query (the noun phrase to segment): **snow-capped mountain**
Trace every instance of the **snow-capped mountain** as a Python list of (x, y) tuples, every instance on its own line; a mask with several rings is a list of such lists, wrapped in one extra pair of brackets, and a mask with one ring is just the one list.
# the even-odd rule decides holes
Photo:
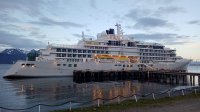
[(19, 49), (6, 49), (0, 53), (0, 64), (10, 64), (14, 63), (18, 60), (26, 60), (27, 55), (27, 51), (26, 51)]

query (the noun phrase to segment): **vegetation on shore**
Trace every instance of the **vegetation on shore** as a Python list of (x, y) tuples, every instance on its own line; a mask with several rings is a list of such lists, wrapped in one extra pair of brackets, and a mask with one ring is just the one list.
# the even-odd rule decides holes
[(160, 98), (155, 100), (151, 99), (141, 99), (137, 101), (139, 102), (135, 102), (135, 100), (129, 100), (123, 101), (119, 103), (115, 103), (100, 105), (100, 107), (97, 107), (97, 105), (93, 106), (80, 108), (74, 109), (73, 109), (70, 111), (69, 109), (63, 110), (57, 110), (52, 112), (92, 112), (96, 111), (101, 112), (105, 112), (112, 110), (112, 111), (117, 110), (121, 110), (137, 107), (153, 107), (162, 106), (170, 104), (175, 103), (182, 100), (193, 99), (200, 98), (200, 92), (199, 92), (196, 94), (192, 93), (187, 95), (182, 96), (168, 97)]

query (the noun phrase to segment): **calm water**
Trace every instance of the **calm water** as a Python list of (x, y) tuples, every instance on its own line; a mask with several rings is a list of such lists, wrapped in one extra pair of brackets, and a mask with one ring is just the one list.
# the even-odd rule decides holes
[[(179, 85), (167, 85), (145, 82), (147, 83), (142, 83), (135, 81), (112, 82), (98, 82), (86, 83), (80, 84), (74, 83), (72, 77), (52, 78), (38, 78), (32, 79), (10, 80), (6, 80), (2, 78), (3, 74), (8, 70), (11, 65), (0, 65), (0, 107), (15, 108), (24, 108), (29, 107), (35, 105), (39, 103), (48, 104), (56, 104), (72, 100), (75, 101), (89, 101), (98, 97), (107, 98), (112, 98), (119, 95), (127, 96), (132, 94), (135, 93), (146, 93), (160, 91), (168, 89), (174, 87)], [(200, 66), (189, 66), (188, 69), (189, 72), (199, 72), (200, 74)], [(42, 107), (41, 111), (46, 111), (48, 110), (44, 108), (46, 107)], [(65, 106), (61, 106), (60, 109), (65, 108), (67, 107)], [(101, 92), (101, 96), (99, 96), (98, 92)], [(74, 107), (76, 107), (76, 104), (73, 104)], [(34, 110), (28, 110), (31, 111), (36, 111)]]

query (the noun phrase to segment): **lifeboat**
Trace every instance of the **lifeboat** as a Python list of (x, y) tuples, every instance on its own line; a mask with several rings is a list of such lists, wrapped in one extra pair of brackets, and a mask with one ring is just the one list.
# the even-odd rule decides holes
[(96, 54), (95, 56), (94, 54), (94, 59), (113, 59), (112, 55), (108, 54)]
[(129, 60), (128, 56), (122, 56), (118, 55), (120, 56), (115, 56), (115, 60), (118, 61), (129, 61)]

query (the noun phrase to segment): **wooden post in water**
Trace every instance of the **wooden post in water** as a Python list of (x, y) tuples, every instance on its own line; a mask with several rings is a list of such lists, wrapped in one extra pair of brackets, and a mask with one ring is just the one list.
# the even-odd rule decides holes
[(38, 112), (41, 112), (40, 103), (38, 106), (38, 109), (39, 107)]
[(182, 83), (184, 86), (185, 82), (185, 76), (184, 75), (180, 76), (182, 77)]
[(170, 84), (173, 84), (172, 80), (173, 82), (172, 78), (172, 74), (170, 74)]
[(193, 77), (193, 86), (195, 86), (195, 75), (191, 76)]
[(135, 94), (134, 96), (136, 103), (138, 100), (137, 101), (137, 96)]
[(100, 105), (100, 101), (99, 100), (101, 99), (96, 100), (99, 102), (97, 102), (98, 104), (98, 108)]
[(154, 100), (155, 100), (155, 96), (153, 92), (152, 95)]
[(69, 105), (70, 105), (69, 111), (70, 110), (71, 112), (71, 100)]
[(192, 76), (190, 74), (190, 84), (192, 87)]
[(176, 77), (176, 84), (180, 83), (178, 81), (178, 75), (176, 75), (175, 79)]
[(200, 87), (200, 76), (198, 76), (198, 84)]

